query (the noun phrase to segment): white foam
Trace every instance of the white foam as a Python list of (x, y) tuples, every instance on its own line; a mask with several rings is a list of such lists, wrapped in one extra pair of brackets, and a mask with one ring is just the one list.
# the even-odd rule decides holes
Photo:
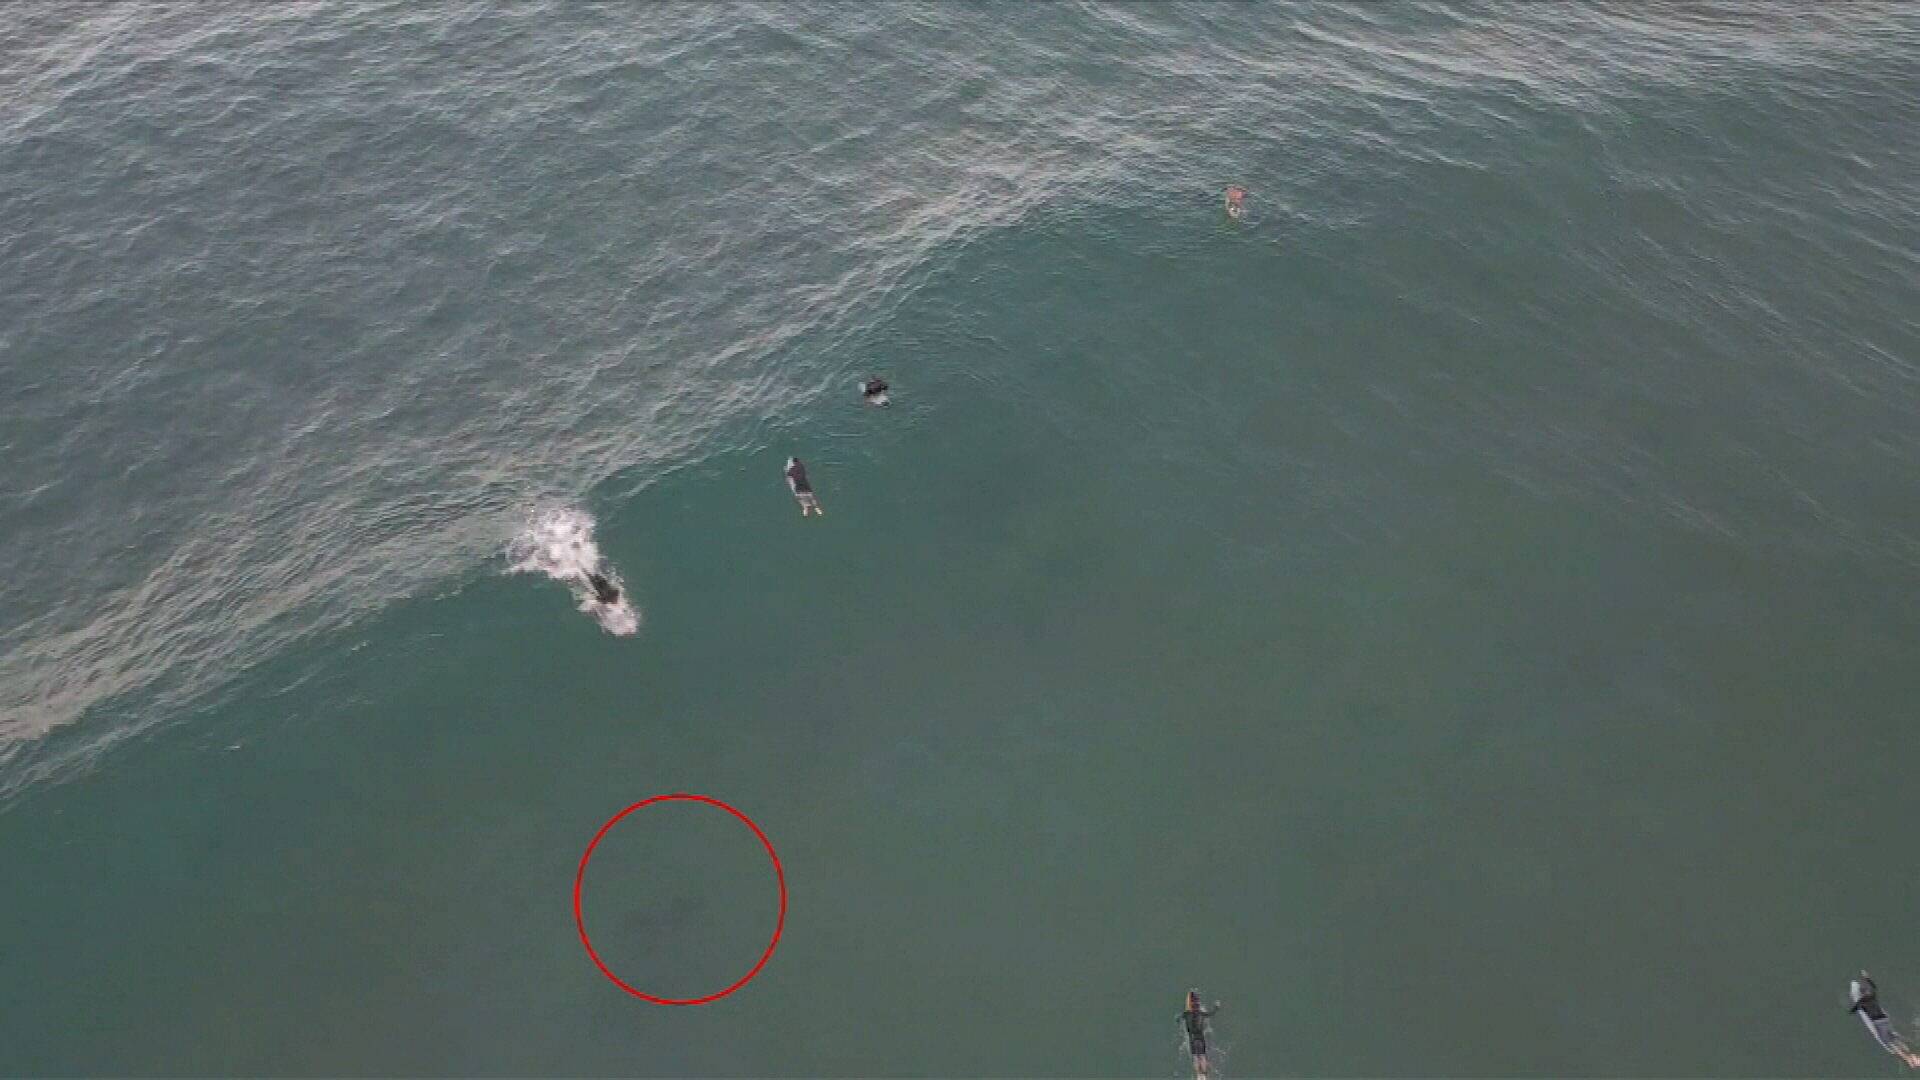
[[(513, 539), (508, 552), (513, 561), (508, 572), (541, 574), (569, 586), (582, 612), (592, 615), (607, 632), (620, 636), (635, 634), (640, 624), (640, 613), (631, 603), (630, 591), (621, 576), (603, 557), (593, 538), (595, 522), (591, 515), (577, 508), (561, 507), (538, 512), (522, 532)], [(600, 604), (587, 580), (588, 573), (599, 572), (620, 590), (620, 599), (612, 604)]]

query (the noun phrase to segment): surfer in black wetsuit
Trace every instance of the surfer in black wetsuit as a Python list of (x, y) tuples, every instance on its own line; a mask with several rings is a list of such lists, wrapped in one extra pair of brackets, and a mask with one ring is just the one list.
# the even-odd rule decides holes
[(597, 601), (604, 605), (610, 605), (616, 603), (620, 600), (620, 592), (617, 586), (613, 585), (608, 579), (596, 571), (591, 571), (586, 574), (586, 579), (593, 591)]
[(823, 512), (814, 494), (804, 466), (797, 457), (790, 457), (786, 463), (785, 474), (791, 490), (800, 506), (803, 518), (810, 513), (817, 516), (823, 516)]
[(620, 603), (620, 588), (599, 571), (589, 571), (583, 576), (593, 592), (593, 599), (599, 603)]
[(1196, 1077), (1205, 1077), (1208, 1072), (1208, 1033), (1206, 1020), (1218, 1012), (1220, 1004), (1217, 1000), (1211, 1009), (1202, 1007), (1197, 990), (1190, 990), (1186, 997), (1185, 1009), (1179, 1016), (1183, 1023), (1188, 1041), (1189, 1051), (1194, 1063)]
[(1862, 971), (1852, 986), (1852, 1001), (1849, 1012), (1861, 1013), (1870, 1020), (1885, 1018), (1885, 1014), (1877, 1002), (1877, 986), (1866, 972)]
[(1920, 1054), (1915, 1054), (1892, 1027), (1890, 1019), (1878, 1001), (1876, 983), (1866, 972), (1862, 971), (1850, 986), (1850, 1013), (1858, 1014), (1869, 1031), (1879, 1045), (1911, 1067), (1920, 1067)]
[(869, 378), (863, 383), (862, 389), (863, 397), (868, 404), (883, 407), (891, 404), (887, 393), (889, 386), (883, 379), (876, 375)]

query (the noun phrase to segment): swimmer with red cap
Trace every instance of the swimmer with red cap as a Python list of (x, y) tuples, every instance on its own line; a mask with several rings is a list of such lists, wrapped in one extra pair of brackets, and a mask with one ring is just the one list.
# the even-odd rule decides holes
[(1238, 220), (1244, 216), (1244, 204), (1245, 192), (1242, 188), (1235, 186), (1227, 189), (1225, 195), (1226, 211), (1231, 218)]

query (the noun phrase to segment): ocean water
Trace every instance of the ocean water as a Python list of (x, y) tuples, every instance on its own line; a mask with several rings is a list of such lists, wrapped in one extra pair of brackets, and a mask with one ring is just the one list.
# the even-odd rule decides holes
[[(1222, 1076), (1895, 1076), (1844, 1008), (1847, 977), (1868, 966), (1903, 1025), (1920, 1015), (1920, 945), (1902, 828), (1920, 816), (1920, 305), (1920, 11), (1905, 3), (608, 5), (342, 2), (208, 6), (15, 4), (0, 46), (0, 1075), (1179, 1076), (1176, 1014), (1189, 985), (1219, 999)], [(608, 969), (658, 997), (711, 995), (753, 968), (782, 912), (760, 840), (712, 806), (656, 804), (586, 845), (623, 808), (671, 791), (711, 795), (749, 815), (779, 852), (787, 897), (779, 949), (744, 989), (699, 1009), (648, 1005), (607, 981), (581, 946), (573, 903)], [(575, 571), (596, 559), (625, 588), (625, 616), (590, 605)], [(780, 474), (789, 454), (806, 460), (826, 516), (802, 519)], [(856, 388), (872, 372), (894, 384), (892, 409), (864, 409)], [(1245, 221), (1221, 212), (1227, 185), (1248, 189)]]

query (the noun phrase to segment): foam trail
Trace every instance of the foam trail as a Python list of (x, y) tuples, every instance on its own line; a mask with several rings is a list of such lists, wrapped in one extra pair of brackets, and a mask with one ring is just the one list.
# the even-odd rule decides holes
[(1180, 1065), (1175, 1074), (1182, 1080), (1224, 1080), (1223, 1067), (1228, 1056), (1227, 1047), (1221, 1042), (1210, 1021), (1206, 1025), (1208, 1048), (1206, 1068), (1202, 1071), (1190, 1053), (1188, 1036), (1183, 1026), (1179, 1028), (1176, 1040), (1178, 1060)]
[(1189, 1053), (1187, 1037), (1183, 1029), (1177, 1037), (1177, 1065), (1172, 1074), (1178, 1080), (1198, 1080), (1203, 1077), (1207, 1080), (1223, 1080), (1224, 1048), (1210, 1037), (1207, 1069), (1202, 1073)]
[[(632, 605), (630, 591), (617, 571), (603, 558), (593, 538), (594, 518), (583, 511), (569, 506), (539, 512), (509, 546), (510, 573), (538, 573), (566, 584), (573, 593), (581, 611), (594, 616), (604, 630), (619, 637), (637, 632), (641, 613)], [(612, 604), (600, 604), (586, 578), (596, 571), (618, 587), (621, 597)]]

